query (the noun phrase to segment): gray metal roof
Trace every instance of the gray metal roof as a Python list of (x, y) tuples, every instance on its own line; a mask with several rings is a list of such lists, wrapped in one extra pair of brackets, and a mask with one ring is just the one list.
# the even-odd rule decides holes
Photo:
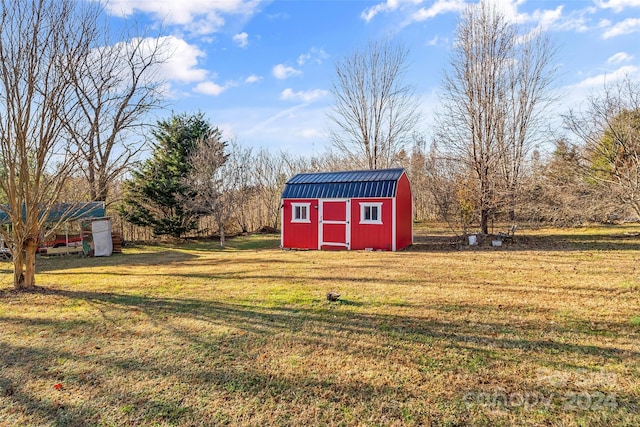
[[(73, 221), (85, 218), (105, 217), (105, 202), (81, 202), (79, 203), (63, 203), (55, 204), (48, 213), (47, 222), (68, 221)], [(9, 222), (9, 218), (6, 212), (9, 208), (7, 205), (0, 205), (0, 224), (4, 224)], [(26, 217), (26, 209), (23, 205), (23, 217)]]
[(320, 198), (379, 198), (394, 197), (396, 193), (397, 181), (405, 170), (401, 168), (393, 169), (350, 171), (314, 173), (302, 173), (295, 176), (286, 183), (282, 198), (293, 199)]

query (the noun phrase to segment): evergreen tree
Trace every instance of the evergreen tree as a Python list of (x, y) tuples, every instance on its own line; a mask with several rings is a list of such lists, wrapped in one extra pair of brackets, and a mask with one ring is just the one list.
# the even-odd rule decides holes
[(197, 227), (198, 213), (189, 209), (181, 200), (196, 196), (190, 188), (185, 185), (184, 180), (191, 168), (188, 159), (200, 140), (208, 135), (212, 128), (205, 119), (203, 113), (194, 115), (174, 115), (167, 120), (159, 121), (153, 135), (156, 141), (152, 156), (143, 163), (139, 169), (132, 172), (132, 178), (124, 183), (125, 194), (119, 210), (125, 220), (139, 226), (150, 227), (155, 236), (168, 235), (174, 237), (179, 237)]

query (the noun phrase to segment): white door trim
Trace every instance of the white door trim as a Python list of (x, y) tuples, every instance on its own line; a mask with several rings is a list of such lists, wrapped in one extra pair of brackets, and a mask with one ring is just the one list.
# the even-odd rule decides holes
[[(319, 199), (318, 202), (319, 206), (318, 221), (318, 251), (324, 246), (330, 246), (345, 247), (349, 250), (351, 245), (350, 244), (351, 226), (350, 222), (351, 212), (351, 206), (350, 199)], [(323, 221), (324, 202), (345, 202), (345, 215), (346, 217), (344, 221), (332, 220)], [(345, 243), (339, 242), (324, 242), (323, 229), (323, 224), (345, 224)]]

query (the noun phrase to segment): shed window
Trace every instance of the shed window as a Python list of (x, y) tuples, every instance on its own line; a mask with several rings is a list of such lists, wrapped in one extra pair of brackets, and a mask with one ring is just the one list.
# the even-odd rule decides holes
[(301, 222), (308, 223), (310, 222), (309, 213), (310, 203), (292, 203), (292, 218), (291, 222)]
[(360, 224), (382, 224), (382, 217), (381, 215), (382, 203), (360, 203), (360, 213), (361, 211), (360, 220)]

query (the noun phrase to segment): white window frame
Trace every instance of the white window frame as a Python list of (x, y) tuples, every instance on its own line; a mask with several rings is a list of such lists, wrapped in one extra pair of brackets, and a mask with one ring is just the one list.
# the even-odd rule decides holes
[[(310, 209), (311, 203), (291, 203), (292, 212), (291, 221), (293, 223), (309, 223), (311, 222), (310, 217)], [(296, 212), (297, 208), (305, 208), (306, 213), (306, 217), (304, 218), (296, 218)]]
[[(383, 224), (382, 219), (382, 208), (383, 202), (360, 202), (360, 224), (374, 224), (379, 225)], [(370, 219), (365, 219), (365, 214), (366, 208), (371, 208), (376, 206), (377, 210), (378, 218), (374, 220)]]

